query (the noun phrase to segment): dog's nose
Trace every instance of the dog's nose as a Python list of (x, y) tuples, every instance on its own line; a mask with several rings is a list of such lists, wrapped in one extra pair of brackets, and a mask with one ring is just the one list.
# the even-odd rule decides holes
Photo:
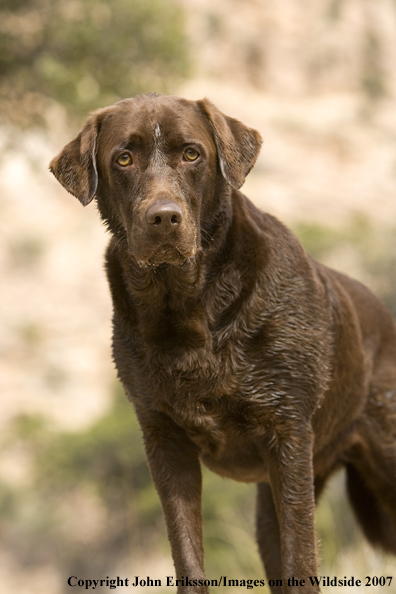
[(179, 226), (182, 221), (182, 209), (174, 202), (170, 201), (168, 202), (163, 202), (155, 203), (149, 206), (145, 213), (145, 217), (148, 224), (156, 228), (158, 232), (165, 233), (178, 226)]

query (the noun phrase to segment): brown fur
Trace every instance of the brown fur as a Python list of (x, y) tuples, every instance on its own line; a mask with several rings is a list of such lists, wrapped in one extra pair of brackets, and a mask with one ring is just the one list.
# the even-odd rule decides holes
[[(100, 213), (113, 236), (105, 257), (114, 306), (113, 352), (119, 376), (134, 406), (142, 429), (149, 467), (162, 504), (178, 578), (204, 580), (201, 515), (201, 461), (221, 476), (258, 484), (257, 537), (268, 579), (283, 579), (283, 589), (275, 586), (272, 592), (317, 593), (320, 588), (311, 585), (307, 577), (317, 575), (317, 551), (314, 521), (315, 503), (328, 477), (342, 464), (347, 467), (350, 501), (369, 541), (396, 554), (396, 327), (386, 307), (364, 286), (312, 260), (289, 230), (269, 214), (262, 213), (238, 190), (257, 158), (261, 142), (259, 133), (223, 114), (207, 100), (195, 101), (151, 94), (125, 100), (93, 114), (80, 134), (51, 162), (51, 170), (63, 186), (85, 205), (96, 196)], [(207, 593), (207, 586), (179, 586), (178, 594)], [(305, 587), (288, 587), (286, 578), (306, 579)], [(116, 162), (119, 155), (132, 160), (126, 166)]]

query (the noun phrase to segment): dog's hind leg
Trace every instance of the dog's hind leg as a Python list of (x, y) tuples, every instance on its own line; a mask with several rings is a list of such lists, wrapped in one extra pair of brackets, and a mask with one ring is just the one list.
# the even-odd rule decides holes
[(361, 443), (353, 447), (348, 456), (347, 469), (347, 487), (350, 500), (356, 517), (362, 528), (365, 535), (372, 544), (387, 552), (396, 554), (396, 390), (384, 390), (375, 394), (370, 398), (367, 410), (368, 414), (364, 422), (361, 433), (362, 439)]
[(385, 509), (376, 493), (369, 489), (362, 476), (353, 465), (347, 464), (347, 488), (350, 501), (356, 518), (369, 542), (374, 546), (380, 548), (384, 551), (396, 554), (396, 485), (394, 494), (395, 508), (395, 512), (393, 516)]
[[(280, 583), (282, 576), (281, 549), (280, 540), (279, 526), (270, 485), (266, 483), (259, 483), (257, 494), (256, 525), (256, 535), (260, 554), (267, 576), (267, 580)], [(271, 586), (271, 594), (281, 594), (283, 591), (282, 586)]]

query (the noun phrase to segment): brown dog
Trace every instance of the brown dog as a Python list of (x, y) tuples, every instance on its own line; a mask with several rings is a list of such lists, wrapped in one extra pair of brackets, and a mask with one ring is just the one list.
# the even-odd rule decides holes
[[(149, 94), (128, 99), (92, 114), (80, 134), (51, 162), (51, 170), (63, 186), (86, 206), (96, 196), (99, 212), (113, 235), (107, 253), (107, 270), (114, 306), (114, 356), (119, 376), (135, 408), (143, 433), (148, 462), (164, 510), (177, 578), (189, 577), (178, 584), (178, 594), (207, 593), (203, 564), (200, 461), (222, 476), (258, 484), (257, 535), (261, 556), (274, 593), (318, 593), (320, 588), (309, 579), (318, 574), (314, 515), (315, 501), (329, 476), (342, 465), (347, 467), (348, 491), (352, 506), (369, 541), (396, 554), (396, 326), (385, 306), (364, 286), (312, 260), (289, 230), (271, 216), (258, 211), (239, 190), (256, 159), (262, 142), (258, 132), (223, 114), (207, 100), (193, 102), (176, 97)], [(301, 584), (292, 586), (292, 576)]]

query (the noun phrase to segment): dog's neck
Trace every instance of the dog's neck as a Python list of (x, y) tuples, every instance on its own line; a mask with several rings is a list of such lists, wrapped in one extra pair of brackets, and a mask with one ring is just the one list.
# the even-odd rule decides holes
[[(219, 214), (217, 223), (201, 235), (211, 240), (202, 240), (202, 247), (195, 257), (178, 266), (166, 264), (155, 267), (141, 267), (129, 252), (127, 242), (114, 237), (107, 250), (107, 272), (113, 298), (114, 312), (118, 327), (134, 342), (139, 342), (142, 352), (149, 349), (151, 359), (158, 356), (160, 361), (166, 360), (167, 352), (175, 365), (176, 359), (184, 369), (197, 365), (202, 367), (203, 354), (213, 353), (220, 343), (225, 343), (231, 330), (232, 303), (241, 303), (247, 300), (252, 289), (254, 276), (250, 272), (258, 253), (255, 245), (256, 235), (246, 232), (245, 241), (241, 242), (241, 225), (248, 230), (255, 212), (249, 213), (245, 208), (246, 199), (238, 191), (233, 196), (233, 207)], [(235, 251), (247, 253), (249, 258), (235, 258)], [(238, 208), (239, 216), (235, 216)]]

